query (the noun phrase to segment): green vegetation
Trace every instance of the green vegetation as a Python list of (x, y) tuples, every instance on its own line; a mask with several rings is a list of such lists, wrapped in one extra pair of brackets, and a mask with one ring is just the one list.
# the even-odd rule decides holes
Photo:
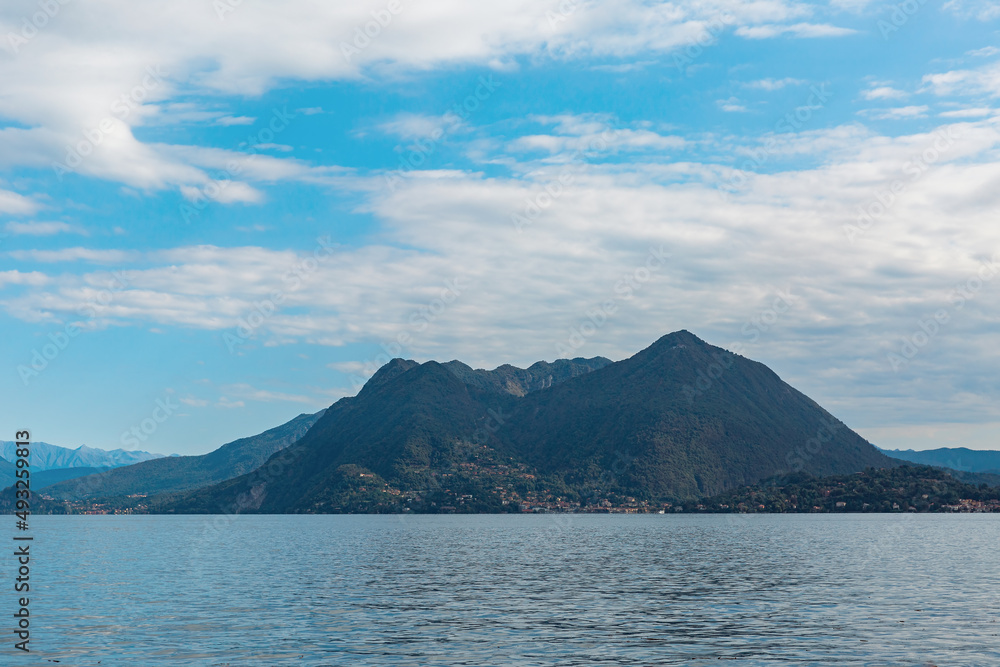
[(885, 469), (870, 468), (855, 474), (824, 477), (816, 477), (805, 473), (773, 478), (701, 500), (697, 505), (688, 506), (688, 511), (720, 512), (765, 512), (788, 513), (835, 512), (877, 512), (912, 511), (917, 512), (1000, 511), (1000, 489), (985, 485), (975, 486), (959, 481), (941, 469), (928, 466), (904, 466)]
[(251, 473), (205, 489), (149, 500), (150, 512), (272, 512), (509, 511), (527, 506), (568, 509), (582, 506), (651, 508), (673, 501), (687, 501), (792, 470), (821, 475), (855, 472), (869, 466), (891, 466), (895, 463), (764, 366), (710, 345), (687, 332), (676, 332), (621, 363), (599, 358), (535, 364), (525, 371), (508, 366), (492, 371), (474, 370), (458, 362), (421, 364), (396, 358), (378, 371), (356, 397), (340, 399), (300, 440)]

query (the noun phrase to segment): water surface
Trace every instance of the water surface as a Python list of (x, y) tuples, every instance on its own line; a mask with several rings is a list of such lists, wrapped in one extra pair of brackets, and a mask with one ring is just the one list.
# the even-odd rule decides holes
[[(832, 665), (1000, 665), (1000, 515), (571, 515), (483, 516), (445, 516), (33, 517), (32, 658), (13, 658), (9, 639), (0, 653), (0, 664), (93, 666), (220, 665)], [(3, 576), (13, 581), (11, 558), (5, 558)], [(3, 603), (13, 611), (13, 593)]]

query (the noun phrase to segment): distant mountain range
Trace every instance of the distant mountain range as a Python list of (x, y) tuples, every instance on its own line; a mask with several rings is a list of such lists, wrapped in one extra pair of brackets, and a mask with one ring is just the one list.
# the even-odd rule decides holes
[(984, 450), (973, 450), (960, 447), (958, 448), (941, 448), (923, 451), (905, 450), (881, 450), (887, 455), (894, 458), (920, 464), (943, 467), (958, 471), (980, 473), (1000, 474), (1000, 451)]
[[(59, 482), (102, 472), (114, 468), (152, 459), (162, 458), (162, 455), (120, 449), (109, 451), (83, 446), (76, 449), (65, 448), (42, 442), (32, 442), (29, 457), (32, 489), (38, 490)], [(13, 485), (15, 478), (16, 442), (0, 441), (0, 489)]]
[(761, 364), (708, 344), (685, 330), (667, 336), (621, 363), (601, 358), (540, 362), (522, 370), (506, 365), (492, 371), (475, 370), (459, 362), (425, 363), (396, 359), (383, 366), (356, 395), (336, 402), (298, 442), (275, 454), (257, 470), (204, 489), (150, 500), (151, 511), (176, 512), (515, 511), (526, 503), (579, 504), (682, 500), (707, 496), (776, 475), (802, 471), (816, 475), (844, 474), (899, 465)]
[(40, 484), (34, 483), (35, 488), (44, 489), (45, 494), (60, 500), (76, 500), (145, 494), (171, 493), (207, 486), (251, 471), (259, 467), (273, 454), (291, 444), (305, 434), (324, 412), (313, 414), (303, 414), (284, 424), (258, 435), (233, 441), (208, 454), (197, 456), (178, 456), (159, 458), (109, 470), (92, 475), (79, 477), (44, 488)]
[[(792, 496), (840, 484), (839, 477), (865, 470), (889, 470), (909, 462), (948, 468), (960, 492), (1000, 485), (1000, 453), (958, 449), (880, 451), (761, 364), (706, 343), (687, 331), (667, 335), (627, 360), (616, 362), (600, 357), (534, 363), (526, 369), (505, 365), (492, 370), (474, 369), (458, 360), (442, 363), (394, 359), (378, 370), (355, 397), (343, 398), (323, 412), (306, 414), (258, 435), (233, 441), (206, 455), (165, 457), (148, 453), (32, 445), (32, 487), (52, 500), (37, 499), (52, 512), (97, 508), (163, 512), (485, 512), (614, 507), (654, 508), (673, 503), (693, 507), (699, 498), (725, 504), (748, 502), (765, 488), (793, 484)], [(14, 465), (0, 458), (0, 485), (13, 483)], [(13, 443), (3, 443), (2, 454), (13, 456)]]
[[(140, 451), (117, 449), (109, 451), (93, 448), (83, 445), (75, 449), (61, 447), (42, 442), (31, 442), (29, 462), (33, 473), (53, 469), (88, 467), (99, 468), (115, 467), (129, 465), (139, 462), (163, 457), (163, 455)], [(0, 457), (9, 462), (16, 461), (16, 442), (0, 441)]]

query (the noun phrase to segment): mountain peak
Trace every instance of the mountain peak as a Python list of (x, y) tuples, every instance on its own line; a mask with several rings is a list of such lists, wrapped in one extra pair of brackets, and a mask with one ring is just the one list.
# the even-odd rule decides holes
[(377, 370), (373, 376), (366, 382), (359, 393), (359, 395), (367, 390), (369, 391), (390, 381), (405, 372), (419, 365), (416, 361), (399, 358), (393, 358)]
[(683, 329), (663, 336), (653, 343), (650, 347), (660, 347), (667, 346), (672, 347), (680, 345), (687, 345), (708, 346), (709, 344), (692, 333), (687, 330)]

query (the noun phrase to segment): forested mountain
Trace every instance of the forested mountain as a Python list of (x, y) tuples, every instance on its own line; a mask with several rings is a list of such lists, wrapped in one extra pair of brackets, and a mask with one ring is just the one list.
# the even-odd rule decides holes
[(502, 511), (529, 502), (579, 503), (616, 502), (628, 498), (649, 502), (697, 498), (783, 473), (803, 471), (819, 475), (850, 473), (869, 467), (890, 467), (897, 464), (761, 364), (710, 345), (684, 330), (664, 337), (631, 358), (612, 364), (603, 359), (560, 361), (523, 370), (505, 366), (493, 371), (475, 371), (463, 364), (393, 360), (377, 372), (356, 397), (341, 399), (293, 446), (275, 456), (259, 470), (206, 489), (151, 502), (153, 511), (182, 512), (252, 511), (265, 512), (418, 511)]

